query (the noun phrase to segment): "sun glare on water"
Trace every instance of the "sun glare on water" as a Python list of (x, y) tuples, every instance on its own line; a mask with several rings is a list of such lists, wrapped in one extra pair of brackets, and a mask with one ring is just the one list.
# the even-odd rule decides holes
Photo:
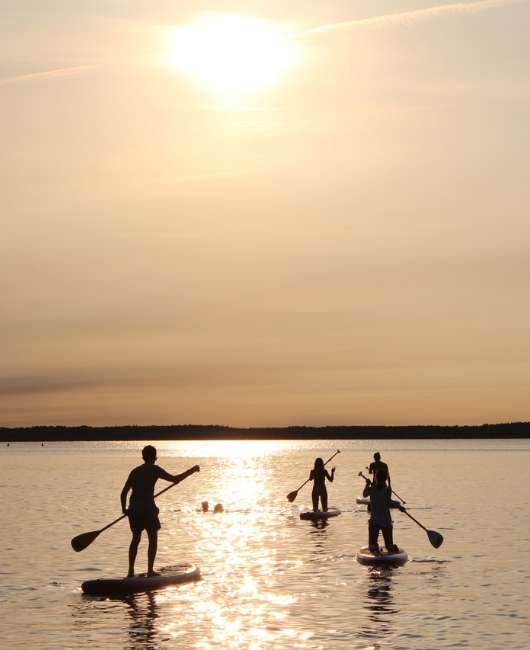
[(296, 57), (296, 47), (294, 41), (281, 26), (267, 21), (234, 15), (208, 14), (185, 26), (175, 28), (170, 32), (168, 59), (170, 63), (189, 76), (205, 85), (208, 89), (224, 95), (240, 95), (250, 93), (274, 85), (292, 64)]

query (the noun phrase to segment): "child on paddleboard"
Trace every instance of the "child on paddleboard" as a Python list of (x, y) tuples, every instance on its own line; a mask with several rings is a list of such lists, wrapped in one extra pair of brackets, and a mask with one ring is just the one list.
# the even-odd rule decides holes
[(399, 552), (399, 548), (394, 544), (393, 537), (393, 524), (390, 513), (392, 507), (404, 510), (403, 506), (399, 502), (391, 500), (391, 489), (387, 485), (388, 474), (385, 469), (381, 469), (376, 472), (374, 484), (366, 478), (366, 485), (363, 492), (363, 497), (370, 497), (370, 517), (368, 525), (369, 533), (369, 548), (372, 553), (378, 553), (379, 549), (378, 542), (379, 532), (382, 532), (386, 548), (388, 552), (395, 553)]
[(312, 493), (313, 512), (318, 512), (318, 504), (320, 499), (322, 506), (322, 511), (327, 512), (328, 508), (328, 496), (325, 481), (333, 482), (334, 479), (335, 467), (331, 469), (331, 476), (324, 467), (324, 462), (322, 458), (316, 458), (313, 469), (312, 469), (308, 478), (314, 482)]
[[(194, 472), (200, 471), (200, 467), (196, 465), (182, 474), (172, 475), (156, 464), (157, 452), (155, 447), (148, 445), (141, 450), (144, 463), (131, 471), (121, 493), (121, 505), (123, 513), (128, 515), (132, 538), (129, 550), (129, 569), (127, 577), (133, 577), (136, 557), (142, 531), (146, 530), (149, 542), (148, 549), (148, 576), (155, 576), (154, 563), (157, 551), (158, 530), (162, 527), (158, 518), (159, 510), (155, 504), (154, 495), (155, 482), (160, 478), (173, 483), (178, 483)], [(127, 509), (127, 494), (132, 490), (129, 506)]]

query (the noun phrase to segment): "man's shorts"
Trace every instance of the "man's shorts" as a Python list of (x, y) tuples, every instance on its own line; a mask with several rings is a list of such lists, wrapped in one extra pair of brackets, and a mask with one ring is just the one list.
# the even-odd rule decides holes
[(158, 531), (161, 527), (158, 515), (160, 510), (155, 506), (153, 507), (141, 508), (133, 506), (128, 509), (128, 516), (130, 528), (133, 533), (140, 533), (145, 529), (148, 533)]

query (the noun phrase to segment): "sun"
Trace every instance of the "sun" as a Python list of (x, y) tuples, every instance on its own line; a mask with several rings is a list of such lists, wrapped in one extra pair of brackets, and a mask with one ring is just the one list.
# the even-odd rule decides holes
[(240, 95), (250, 93), (276, 84), (284, 73), (293, 63), (297, 54), (297, 50), (294, 39), (279, 25), (268, 21), (236, 15), (220, 14), (205, 14), (189, 25), (174, 28), (170, 34), (169, 42), (168, 61), (184, 73), (213, 91), (226, 95)]

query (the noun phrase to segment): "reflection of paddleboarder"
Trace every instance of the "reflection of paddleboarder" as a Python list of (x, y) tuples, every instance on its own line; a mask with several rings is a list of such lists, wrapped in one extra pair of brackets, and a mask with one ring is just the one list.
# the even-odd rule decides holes
[(369, 550), (376, 553), (379, 551), (378, 540), (379, 532), (382, 532), (386, 548), (390, 552), (395, 553), (400, 551), (393, 541), (393, 525), (390, 513), (390, 508), (393, 507), (404, 510), (400, 503), (391, 499), (391, 490), (386, 484), (387, 478), (387, 474), (384, 469), (380, 469), (376, 474), (375, 483), (372, 483), (366, 478), (366, 485), (363, 492), (363, 497), (370, 497), (369, 541)]
[[(157, 465), (155, 465), (157, 454), (155, 447), (148, 445), (142, 451), (144, 463), (131, 471), (121, 493), (121, 504), (123, 513), (128, 515), (132, 538), (129, 550), (129, 566), (128, 577), (134, 577), (134, 566), (142, 531), (146, 530), (149, 542), (148, 549), (148, 576), (156, 575), (153, 568), (157, 550), (158, 531), (161, 526), (158, 516), (159, 510), (155, 505), (154, 496), (154, 489), (156, 481), (160, 478), (173, 483), (178, 483), (191, 474), (200, 470), (198, 465), (181, 474), (172, 475)], [(130, 489), (132, 491), (128, 510), (127, 507), (127, 496)]]
[(309, 476), (309, 480), (313, 480), (314, 484), (312, 494), (313, 512), (318, 511), (319, 498), (322, 505), (322, 511), (326, 512), (328, 510), (327, 503), (328, 496), (325, 483), (326, 479), (333, 483), (334, 478), (335, 466), (331, 469), (331, 476), (324, 467), (324, 462), (322, 458), (317, 458), (314, 463), (314, 467)]
[(381, 461), (381, 456), (379, 452), (375, 452), (374, 455), (374, 462), (372, 462), (368, 468), (369, 474), (373, 475), (374, 480), (379, 470), (383, 470), (386, 472), (389, 486), (391, 489), (391, 481), (390, 476), (389, 469), (387, 464)]

